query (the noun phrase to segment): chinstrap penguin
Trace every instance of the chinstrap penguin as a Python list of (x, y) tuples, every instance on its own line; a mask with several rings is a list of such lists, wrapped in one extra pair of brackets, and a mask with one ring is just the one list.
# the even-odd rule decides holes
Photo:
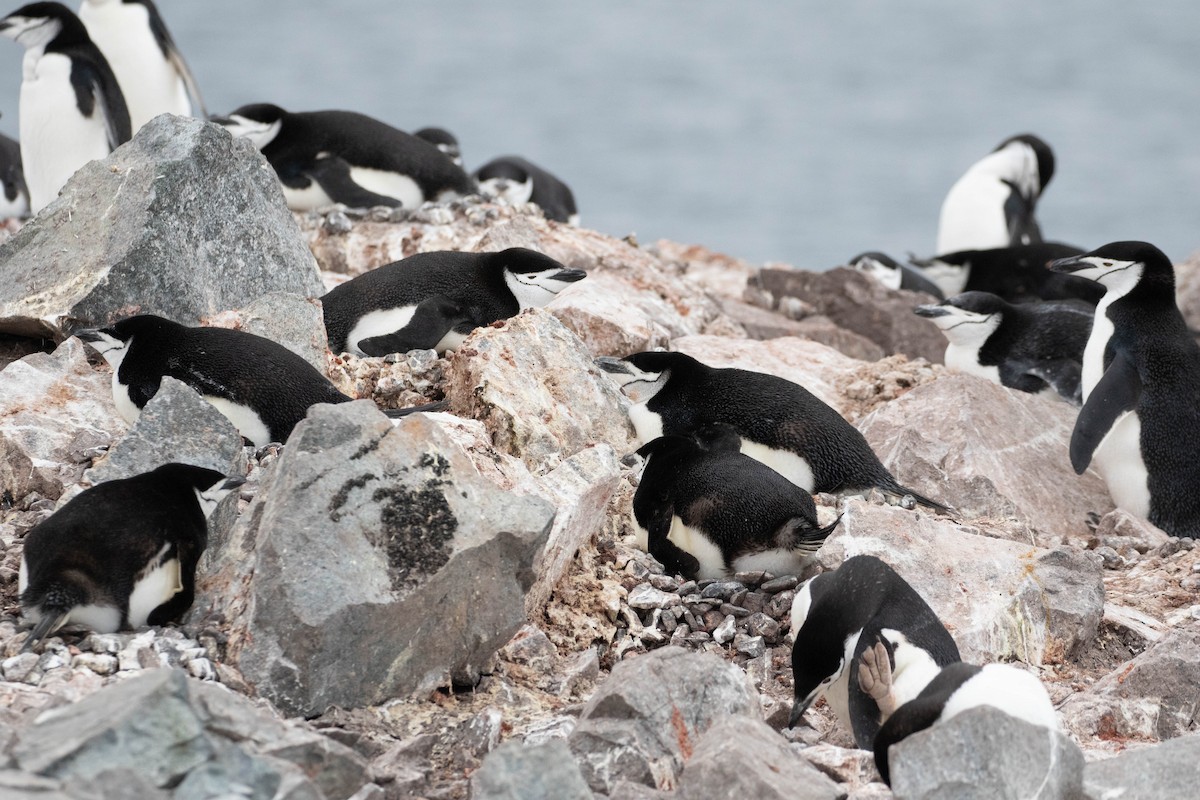
[(21, 161), (20, 146), (16, 141), (0, 133), (0, 220), (11, 218), (20, 218), (28, 216), (29, 212), (28, 192), (24, 178)]
[(542, 168), (523, 158), (515, 156), (506, 156), (494, 159), (476, 170), (473, 177), (482, 193), (487, 196), (502, 198), (514, 205), (534, 203), (542, 209), (547, 219), (577, 225), (579, 217), (574, 197), (570, 189), (563, 181)]
[(19, 576), (20, 600), (25, 617), (35, 625), (23, 647), (23, 652), (67, 623), (80, 624), (100, 633), (165, 623), (178, 617), (193, 604), (196, 565), (207, 544), (207, 519), (222, 499), (244, 481), (203, 467), (172, 463), (130, 478), (108, 481), (80, 493), (25, 536)]
[(898, 707), (879, 729), (873, 744), (876, 766), (885, 783), (890, 784), (889, 748), (911, 735), (938, 723), (946, 721), (969, 709), (984, 706), (994, 707), (1013, 717), (1052, 730), (1059, 728), (1053, 705), (1045, 688), (1037, 677), (1016, 667), (1003, 664), (989, 664), (982, 667), (961, 662), (948, 665), (937, 674), (916, 697)]
[(1094, 461), (1117, 506), (1145, 518), (1174, 536), (1200, 538), (1200, 461), (1195, 457), (1200, 450), (1200, 348), (1188, 329), (1176, 303), (1173, 265), (1163, 252), (1145, 242), (1127, 241), (1107, 244), (1088, 253), (1054, 262), (1050, 268), (1094, 280), (1107, 291), (1098, 305), (1082, 362), (1083, 403), (1069, 444), (1072, 467), (1080, 474)]
[(289, 112), (275, 105), (262, 103), (242, 106), (225, 117), (212, 117), (212, 121), (225, 126), (233, 135), (250, 140), (269, 161), (279, 177), (288, 206), (294, 211), (307, 211), (339, 203), (352, 207), (390, 206), (412, 209), (427, 201), (444, 201), (471, 194), (475, 189), (465, 172), (450, 161), (435, 145), (368, 116), (348, 111)]
[(821, 529), (811, 495), (768, 467), (740, 452), (741, 438), (729, 425), (712, 425), (701, 428), (692, 436), (665, 435), (648, 443), (636, 452), (647, 460), (631, 508), (638, 545), (662, 562), (669, 574), (680, 574), (689, 579), (718, 579), (737, 571), (761, 570), (778, 575), (799, 575), (804, 561), (818, 549), (837, 523)]
[(1020, 245), (989, 250), (971, 250), (945, 254), (929, 259), (912, 259), (912, 264), (944, 290), (946, 298), (967, 291), (986, 291), (1015, 303), (1043, 300), (1080, 299), (1095, 305), (1103, 294), (1101, 289), (1083, 279), (1051, 272), (1046, 268), (1050, 261), (1082, 253), (1082, 248), (1060, 243), (1046, 242), (1032, 245)]
[(961, 661), (957, 647), (939, 618), (917, 592), (885, 562), (874, 556), (858, 555), (848, 559), (835, 570), (814, 577), (797, 589), (791, 612), (791, 626), (794, 637), (792, 661), (795, 700), (788, 724), (793, 727), (816, 699), (822, 695), (845, 727), (852, 732), (859, 747), (869, 749), (882, 722), (891, 711), (916, 697), (944, 666)]
[[(305, 360), (276, 342), (244, 331), (223, 328), (189, 327), (152, 314), (130, 317), (102, 329), (77, 331), (74, 335), (100, 353), (112, 368), (112, 389), (116, 408), (132, 425), (148, 401), (156, 394), (165, 375), (187, 383), (235, 425), (243, 437), (259, 448), (271, 442), (284, 442), (314, 403), (346, 403), (354, 399), (340, 392), (329, 380)], [(394, 418), (416, 411), (433, 410), (441, 405), (433, 404), (383, 412)]]
[(499, 252), (477, 253), (441, 251), (420, 254), (376, 268), (338, 286), (321, 298), (331, 351), (377, 356), (417, 349), (434, 349), (440, 352), (457, 348), (473, 329), (516, 315), (523, 309), (544, 306), (566, 287), (587, 276), (585, 271), (567, 268), (549, 256), (524, 248), (510, 248)]
[[(969, 250), (1000, 248), (1012, 245), (1037, 243), (1043, 240), (1035, 215), (1035, 205), (1054, 174), (1054, 155), (1046, 142), (1031, 134), (1022, 134), (1005, 140), (992, 152), (971, 166), (950, 189), (941, 207), (936, 247), (937, 254)], [(947, 290), (946, 295), (958, 293)]]
[(901, 264), (891, 257), (881, 252), (870, 251), (859, 254), (847, 262), (848, 266), (870, 276), (887, 288), (894, 290), (903, 290), (928, 293), (939, 300), (945, 299), (941, 288), (934, 282), (928, 278), (917, 267)]
[(769, 466), (809, 493), (834, 492), (875, 487), (899, 496), (910, 495), (920, 504), (942, 511), (949, 509), (900, 485), (878, 459), (861, 433), (833, 409), (801, 386), (773, 375), (729, 368), (712, 368), (685, 354), (676, 352), (641, 352), (622, 359), (600, 358), (595, 362), (621, 385), (622, 391), (633, 403), (629, 413), (640, 441), (646, 443), (665, 434), (686, 435), (710, 423), (727, 423), (742, 437), (741, 451)]
[(426, 127), (416, 131), (413, 135), (432, 144), (450, 159), (452, 163), (461, 168), (463, 167), (463, 162), (460, 145), (457, 139), (451, 132), (439, 127)]
[(168, 113), (184, 116), (207, 117), (194, 77), (171, 36), (153, 0), (83, 0), (79, 14), (92, 40), (106, 57), (123, 91), (134, 132), (159, 114)]
[(1091, 328), (1094, 308), (1081, 302), (1011, 304), (991, 293), (971, 291), (955, 296), (937, 305), (917, 306), (915, 313), (932, 321), (949, 340), (944, 360), (946, 365), (1020, 391), (1034, 393), (1049, 390), (1078, 405), (1080, 401), (1080, 377), (1083, 354)]
[(88, 161), (104, 158), (131, 137), (130, 119), (125, 100), (111, 68), (76, 15), (60, 3), (43, 2), (26, 5), (0, 20), (0, 32), (26, 48), (19, 106), (19, 136), (24, 176), (28, 188), (31, 213), (36, 213), (53, 201), (73, 174)]

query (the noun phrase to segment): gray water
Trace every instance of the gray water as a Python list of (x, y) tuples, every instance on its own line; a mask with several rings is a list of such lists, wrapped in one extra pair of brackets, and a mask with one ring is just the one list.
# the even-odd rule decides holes
[[(1126, 237), (1154, 241), (1177, 261), (1200, 248), (1200, 46), (1200, 3), (1190, 0), (1142, 3), (1072, 0), (1008, 0), (1000, 2), (845, 0), (836, 3), (662, 2), (547, 3), (525, 0), (404, 3), (374, 0), (301, 3), (296, 0), (158, 0), (160, 9), (200, 83), (211, 111), (224, 112), (247, 102), (270, 101), (296, 111), (340, 107), (370, 114), (406, 130), (437, 124), (457, 133), (469, 168), (503, 153), (522, 154), (564, 178), (576, 193), (584, 225), (613, 234), (698, 243), (755, 261), (782, 261), (809, 268), (828, 268), (865, 249), (926, 254), (933, 248), (939, 206), (950, 185), (970, 164), (1012, 133), (1036, 132), (1054, 147), (1059, 167), (1038, 211), (1047, 237), (1090, 247)], [(21, 47), (0, 40), (0, 129), (15, 136)]]

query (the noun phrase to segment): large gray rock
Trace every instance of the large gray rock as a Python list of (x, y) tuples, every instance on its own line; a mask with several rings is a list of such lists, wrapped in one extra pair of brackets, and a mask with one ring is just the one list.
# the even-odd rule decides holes
[[(328, 343), (321, 302), (315, 298), (287, 292), (269, 292), (238, 311), (230, 313), (237, 323), (231, 326), (276, 342), (302, 357), (324, 375), (328, 370), (327, 359)], [(216, 320), (210, 320), (210, 324), (216, 324)]]
[(759, 701), (748, 676), (736, 666), (710, 654), (693, 654), (673, 645), (619, 663), (589, 701), (568, 741), (591, 788), (605, 794), (620, 780), (660, 787), (673, 785), (698, 740), (717, 720), (732, 715), (759, 718)]
[(837, 784), (811, 764), (792, 751), (786, 740), (760, 720), (736, 716), (718, 720), (699, 738), (680, 778), (677, 796), (682, 800), (720, 800), (743, 797), (764, 800), (837, 800), (844, 795)]
[(60, 197), (0, 248), (0, 331), (27, 336), (63, 337), (63, 331), (80, 325), (99, 326), (136, 313), (156, 313), (186, 324), (197, 324), (203, 316), (222, 310), (243, 307), (268, 291), (285, 291), (313, 297), (323, 293), (316, 264), (284, 202), (276, 176), (267, 162), (248, 141), (234, 139), (221, 127), (201, 120), (163, 115), (144, 126), (133, 139), (104, 160), (85, 164), (67, 184)]
[(972, 709), (905, 739), (889, 748), (889, 764), (894, 795), (897, 800), (1082, 800), (1083, 755), (1077, 746), (1061, 733), (1017, 719), (991, 706)]
[(1078, 409), (1060, 400), (1018, 392), (974, 376), (948, 371), (935, 381), (919, 386), (864, 418), (858, 426), (879, 457), (901, 484), (947, 503), (967, 517), (1015, 517), (1056, 543), (1061, 536), (1088, 536), (1088, 512), (1104, 513), (1114, 508), (1105, 484), (1092, 470), (1079, 477), (1072, 470), (1067, 450)]
[(539, 498), (514, 496), (481, 477), (469, 458), (429, 415), (411, 415), (395, 426), (367, 400), (348, 404), (316, 406), (293, 433), (276, 466), (221, 552), (212, 554), (213, 571), (201, 579), (200, 616), (224, 617), (230, 630), (229, 655), (257, 692), (291, 714), (316, 715), (331, 705), (358, 707), (446, 684), (452, 678), (467, 681), (523, 624), (525, 593), (533, 582), (532, 559), (548, 533), (554, 509)]
[[(112, 772), (126, 769), (159, 788), (203, 784), (206, 793), (189, 790), (174, 795), (181, 798), (213, 797), (240, 784), (251, 786), (253, 798), (296, 797), (348, 797), (368, 782), (365, 761), (348, 748), (310, 731), (286, 724), (221, 686), (188, 679), (181, 670), (148, 670), (134, 678), (106, 687), (77, 703), (50, 711), (21, 733), (13, 754), (22, 770), (66, 782), (86, 783)], [(295, 792), (275, 794), (275, 786), (292, 784)]]
[(1090, 800), (1160, 800), (1164, 798), (1183, 798), (1196, 795), (1200, 778), (1200, 733), (1181, 737), (1150, 747), (1128, 751), (1113, 758), (1088, 763), (1084, 770), (1084, 787)]
[(485, 758), (482, 765), (471, 777), (471, 800), (592, 800), (593, 796), (574, 761), (566, 742), (560, 738), (541, 745), (529, 747), (511, 741), (496, 749)]
[(965, 661), (976, 662), (1017, 659), (1030, 664), (1059, 663), (1080, 652), (1095, 639), (1103, 612), (1104, 592), (1101, 568), (1082, 552), (1068, 549), (1047, 550), (983, 535), (981, 530), (921, 511), (907, 511), (897, 507), (875, 505), (856, 499), (845, 501), (841, 523), (819, 552), (818, 558), (825, 569), (835, 568), (852, 555), (873, 554), (892, 566), (924, 598), (952, 634)]

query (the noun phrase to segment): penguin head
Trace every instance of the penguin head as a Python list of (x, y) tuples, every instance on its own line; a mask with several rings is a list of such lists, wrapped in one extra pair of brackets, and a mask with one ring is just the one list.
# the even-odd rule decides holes
[(261, 151), (277, 137), (281, 130), (288, 112), (276, 105), (265, 103), (257, 103), (240, 107), (225, 117), (214, 116), (209, 120), (224, 127), (236, 138), (244, 138), (250, 141)]
[(168, 335), (181, 326), (167, 319), (153, 315), (136, 315), (100, 329), (84, 329), (76, 331), (72, 335), (84, 342), (104, 358), (114, 371), (118, 369), (135, 337), (148, 340), (155, 339)]
[(65, 27), (82, 28), (82, 24), (68, 8), (60, 3), (52, 2), (39, 2), (23, 6), (0, 20), (0, 34), (12, 39), (28, 49), (43, 47), (55, 38)]
[(435, 127), (427, 127), (416, 131), (413, 135), (432, 144), (456, 165), (461, 168), (463, 164), (459, 142), (453, 134), (443, 128)]
[(792, 653), (792, 665), (794, 688), (794, 703), (789, 719), (789, 727), (794, 727), (808, 707), (842, 676), (847, 667), (848, 653), (852, 655), (854, 644), (862, 629), (850, 631), (843, 630), (836, 615), (825, 613), (814, 615), (808, 615), (795, 634)]
[(878, 252), (865, 252), (849, 260), (848, 266), (866, 274), (888, 288), (894, 290), (900, 289), (902, 280), (902, 272), (899, 263), (885, 254)]
[(1052, 261), (1048, 266), (1051, 271), (1070, 274), (1098, 282), (1107, 289), (1107, 294), (1119, 297), (1126, 295), (1141, 283), (1160, 286), (1174, 292), (1174, 270), (1169, 258), (1158, 248), (1148, 243), (1139, 241), (1121, 241), (1106, 244), (1089, 252)]
[(567, 268), (556, 260), (536, 251), (524, 248), (510, 248), (487, 256), (490, 268), (498, 267), (503, 271), (505, 282), (522, 309), (546, 306), (559, 292), (587, 276), (584, 270)]
[(983, 344), (999, 326), (1005, 312), (1012, 307), (1001, 298), (988, 292), (970, 291), (955, 296), (935, 305), (922, 305), (915, 308), (913, 313), (927, 318), (937, 325), (951, 342), (960, 345)]
[(682, 353), (661, 351), (645, 351), (620, 359), (605, 357), (596, 359), (595, 363), (617, 381), (623, 393), (635, 404), (646, 404), (665, 387), (673, 374), (690, 371), (701, 365), (696, 360)]
[(1019, 161), (1022, 165), (1020, 177), (1027, 177), (1031, 179), (1028, 184), (1014, 176), (1014, 181), (1025, 190), (1032, 190), (1031, 196), (1038, 197), (1052, 179), (1055, 168), (1055, 161), (1053, 152), (1043, 140), (1035, 135), (1026, 133), (1010, 137), (1002, 142), (994, 152), (1009, 151), (1022, 156)]
[(481, 194), (489, 197), (503, 199), (513, 205), (521, 205), (529, 202), (533, 192), (533, 177), (525, 167), (511, 157), (501, 157), (493, 160), (478, 169), (474, 175)]

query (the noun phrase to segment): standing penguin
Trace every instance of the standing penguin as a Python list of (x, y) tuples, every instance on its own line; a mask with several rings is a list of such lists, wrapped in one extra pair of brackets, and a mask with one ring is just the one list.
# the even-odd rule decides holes
[(483, 194), (503, 198), (512, 205), (533, 203), (541, 207), (547, 219), (578, 226), (579, 216), (571, 189), (556, 176), (523, 158), (516, 156), (505, 156), (494, 159), (476, 170), (473, 176)]
[(701, 428), (692, 436), (667, 435), (654, 440), (637, 450), (647, 461), (632, 503), (633, 521), (639, 546), (663, 563), (669, 573), (681, 574), (688, 579), (719, 579), (737, 571), (761, 570), (780, 575), (798, 575), (805, 560), (815, 552), (837, 523), (820, 529), (812, 497), (772, 469), (740, 452), (741, 437), (728, 425), (713, 425)]
[(25, 217), (29, 215), (29, 200), (22, 167), (19, 143), (0, 133), (0, 220)]
[(940, 300), (945, 299), (942, 289), (915, 267), (901, 264), (891, 257), (881, 252), (871, 251), (859, 254), (847, 262), (848, 266), (870, 276), (887, 288), (894, 290), (903, 290), (928, 293)]
[(1082, 302), (1011, 304), (993, 294), (973, 291), (955, 296), (937, 305), (921, 305), (914, 310), (917, 315), (931, 319), (949, 340), (944, 362), (948, 366), (1024, 392), (1036, 393), (1049, 389), (1075, 404), (1080, 404), (1080, 375), (1084, 349), (1089, 338), (1094, 308)]
[(84, 491), (26, 534), (19, 574), (19, 592), (23, 612), (35, 625), (22, 650), (26, 651), (65, 624), (77, 622), (101, 633), (165, 623), (178, 617), (192, 605), (196, 565), (207, 544), (207, 518), (223, 498), (243, 482), (212, 470), (174, 462), (130, 478), (109, 481)]
[(226, 117), (214, 117), (212, 121), (224, 126), (235, 136), (248, 139), (261, 151), (278, 174), (289, 209), (305, 212), (338, 203), (353, 207), (387, 206), (413, 209), (428, 201), (440, 202), (471, 194), (475, 190), (469, 177), (433, 144), (367, 116), (353, 112), (336, 110), (292, 113), (272, 104), (252, 104), (239, 108)]
[(1050, 261), (1083, 253), (1083, 249), (1068, 244), (1044, 242), (1030, 245), (1017, 245), (989, 250), (972, 250), (943, 254), (930, 259), (912, 259), (913, 266), (943, 289), (947, 297), (966, 291), (987, 291), (1013, 303), (1043, 300), (1080, 299), (1095, 305), (1103, 294), (1103, 290), (1085, 279), (1051, 272), (1046, 268)]
[(510, 248), (500, 252), (476, 253), (441, 251), (420, 254), (374, 269), (336, 287), (321, 298), (330, 347), (334, 353), (349, 352), (359, 355), (378, 356), (417, 349), (456, 350), (466, 335), (476, 328), (517, 315), (522, 309), (545, 306), (559, 292), (587, 275), (585, 271), (567, 268), (549, 256), (524, 248)]
[(122, 89), (128, 108), (134, 133), (155, 117), (163, 113), (203, 117), (207, 116), (195, 79), (172, 38), (153, 0), (83, 0), (79, 13), (93, 41), (106, 57)]
[[(329, 380), (305, 360), (276, 342), (247, 332), (222, 328), (188, 327), (152, 314), (129, 317), (103, 329), (78, 331), (75, 335), (102, 355), (113, 370), (112, 385), (114, 401), (119, 412), (132, 425), (143, 407), (157, 392), (165, 375), (187, 383), (235, 425), (243, 436), (259, 448), (271, 442), (284, 442), (313, 404), (349, 402), (353, 399), (341, 393)], [(384, 412), (395, 418), (417, 410), (430, 410), (439, 404)]]
[(910, 495), (920, 504), (944, 511), (949, 509), (900, 485), (878, 459), (861, 433), (829, 406), (798, 385), (776, 376), (737, 369), (715, 369), (679, 352), (641, 352), (622, 359), (600, 358), (595, 362), (621, 384), (622, 392), (634, 402), (629, 415), (642, 444), (665, 434), (687, 434), (709, 423), (727, 423), (741, 436), (741, 452), (763, 462), (809, 493), (840, 491), (876, 487), (897, 495)]
[(1034, 214), (1036, 203), (1053, 176), (1055, 164), (1053, 153), (1045, 142), (1031, 133), (1007, 138), (991, 153), (971, 166), (949, 191), (941, 208), (936, 249), (938, 254), (969, 250), (979, 250), (1042, 242), (1042, 236)]
[(60, 189), (80, 167), (92, 160), (103, 158), (131, 137), (130, 118), (122, 92), (108, 62), (90, 38), (84, 25), (66, 6), (50, 1), (28, 4), (0, 20), (0, 33), (25, 46), (19, 118), (21, 155), (25, 180), (28, 186), (31, 211), (35, 214), (55, 199)]
[(853, 733), (859, 748), (870, 749), (885, 715), (917, 696), (943, 667), (961, 660), (956, 645), (940, 620), (918, 593), (886, 563), (874, 556), (860, 555), (848, 559), (836, 570), (813, 577), (798, 590), (790, 613), (794, 638), (792, 661), (795, 700), (788, 725), (793, 727), (816, 698), (823, 696), (845, 727)]
[(1195, 454), (1200, 451), (1200, 351), (1176, 304), (1174, 272), (1170, 260), (1159, 249), (1143, 241), (1112, 242), (1085, 254), (1053, 262), (1050, 268), (1096, 281), (1107, 290), (1098, 306), (1082, 361), (1083, 404), (1075, 425), (1070, 445), (1071, 464), (1080, 475), (1094, 460), (1117, 506), (1145, 518), (1174, 536), (1200, 538), (1200, 463)]

